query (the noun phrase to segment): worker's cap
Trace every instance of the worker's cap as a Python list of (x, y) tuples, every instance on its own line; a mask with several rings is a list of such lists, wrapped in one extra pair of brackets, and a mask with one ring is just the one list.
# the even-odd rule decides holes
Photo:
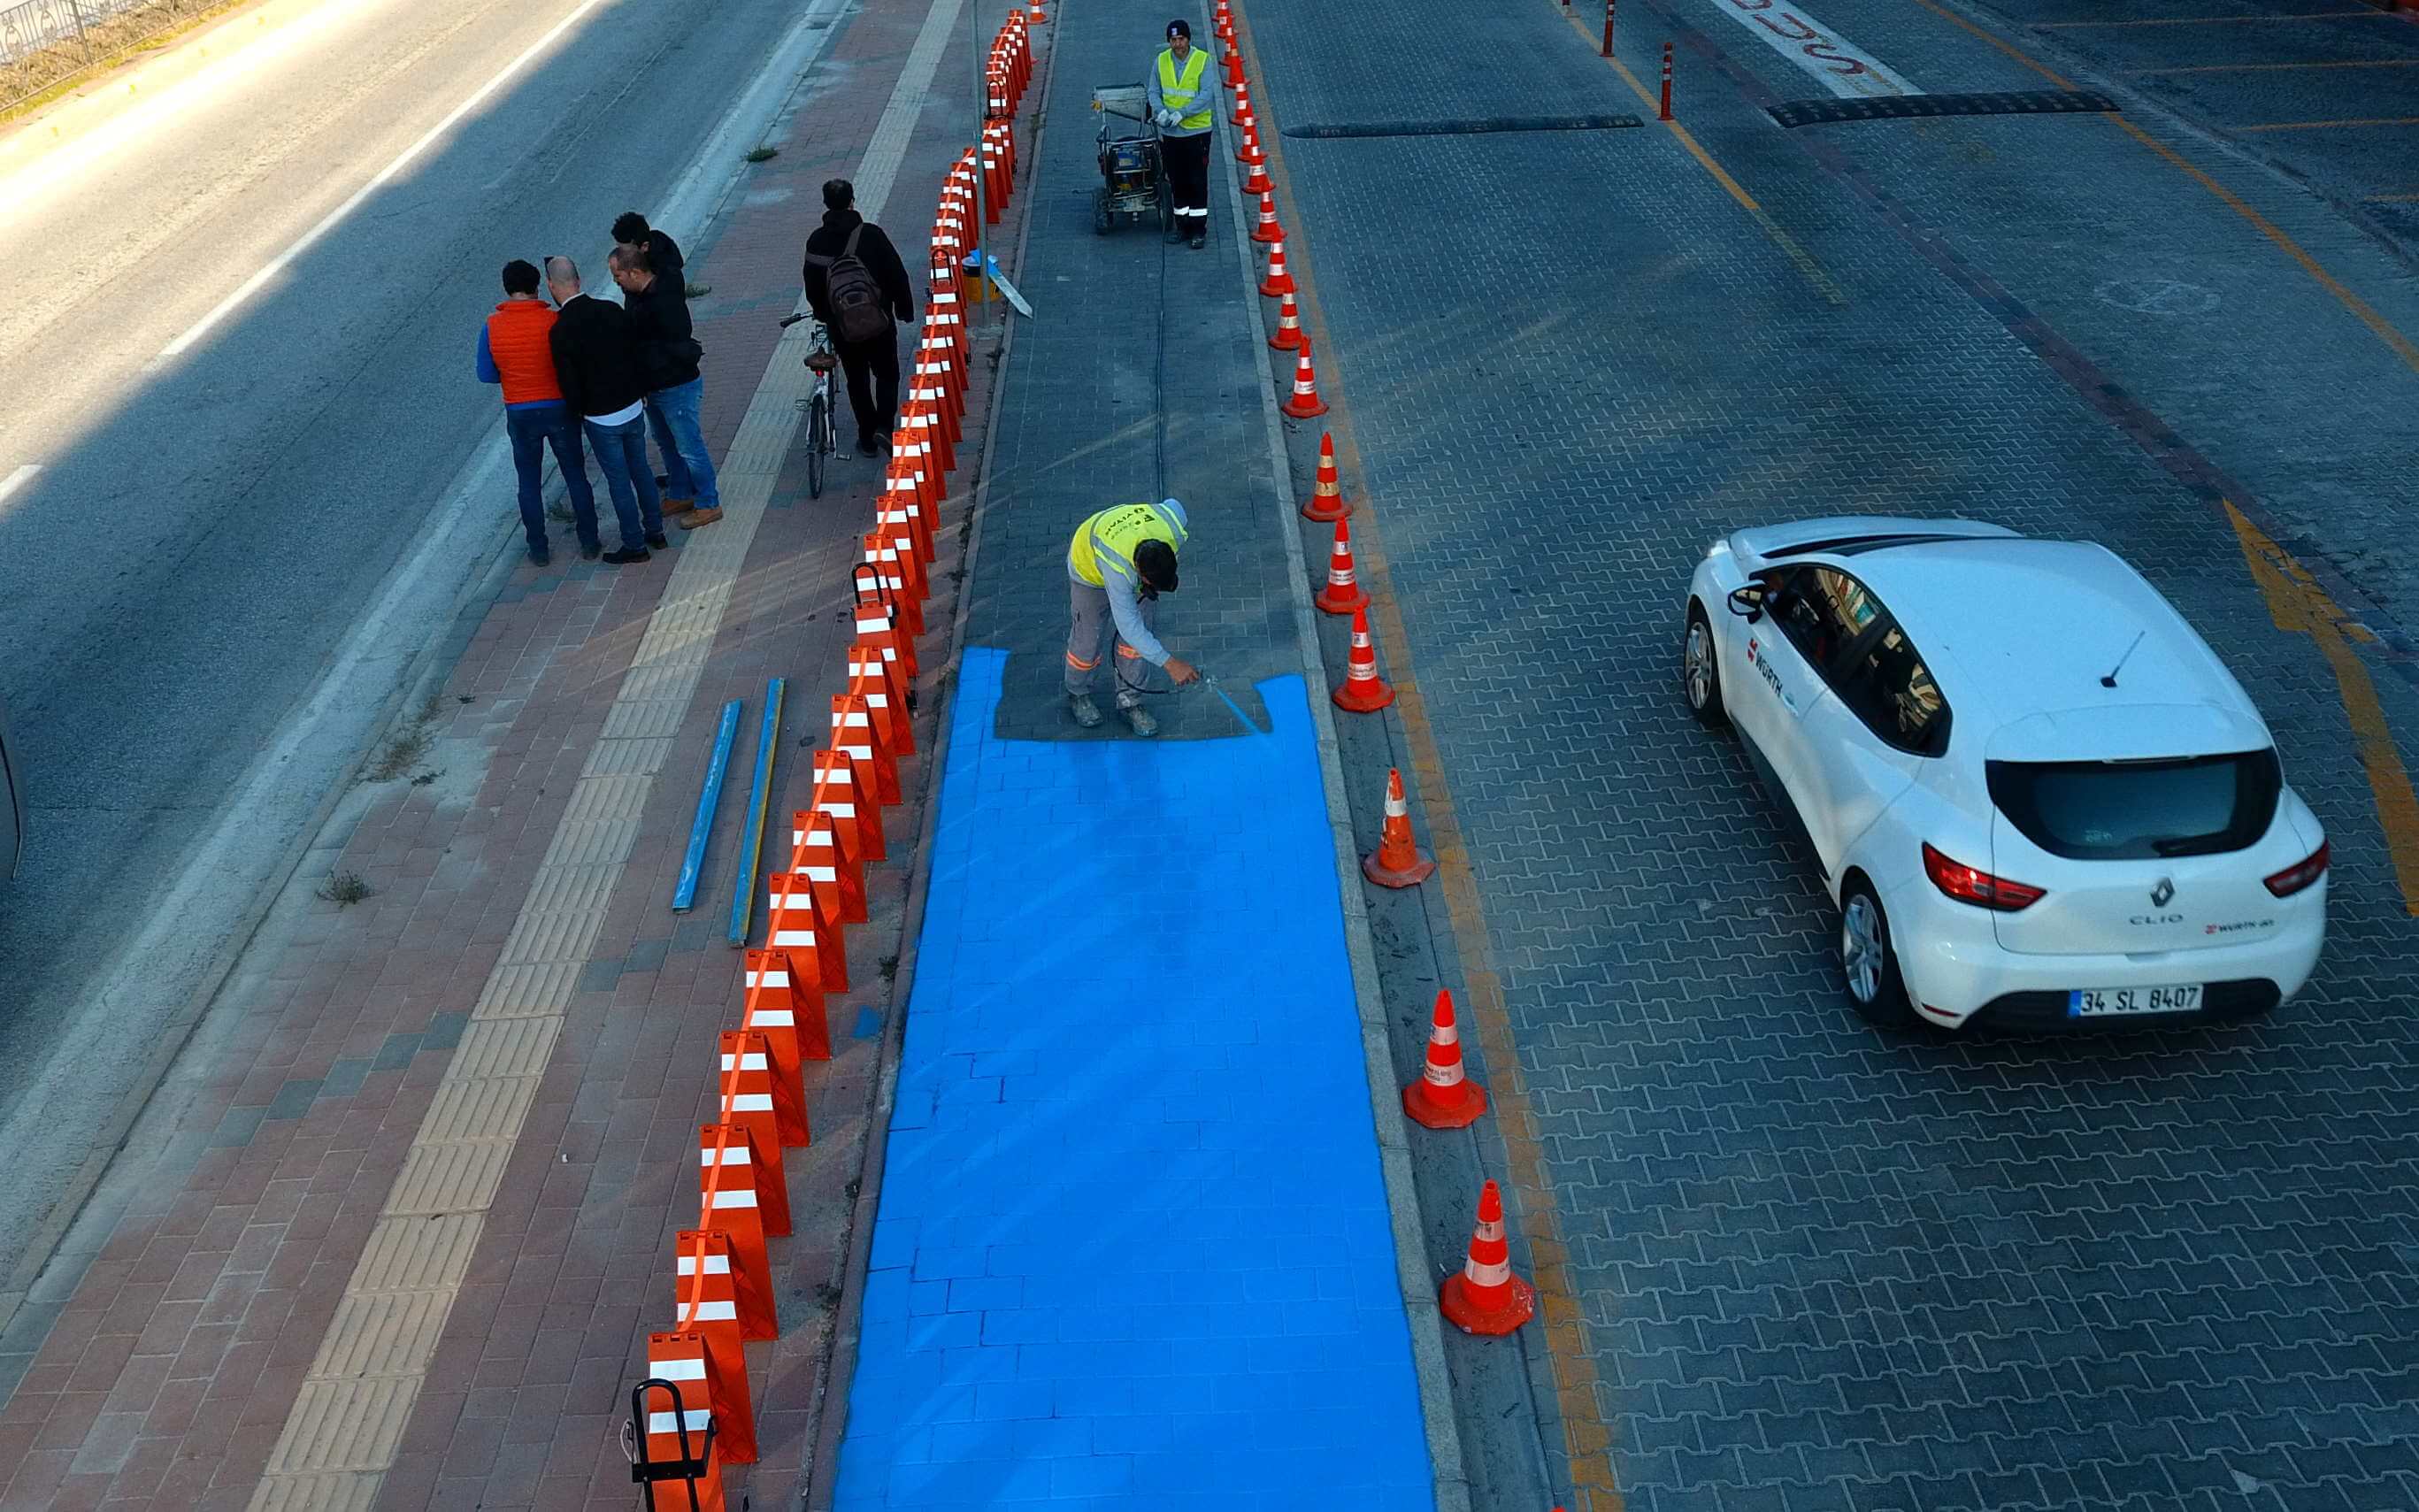
[(1179, 18), (1171, 21), (1168, 24), (1166, 34), (1170, 40), (1181, 37), (1189, 41), (1192, 36), (1188, 21)]

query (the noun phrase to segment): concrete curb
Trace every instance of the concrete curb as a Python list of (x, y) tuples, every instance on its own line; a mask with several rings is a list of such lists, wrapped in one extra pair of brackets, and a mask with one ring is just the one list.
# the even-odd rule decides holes
[(69, 145), (156, 100), (171, 88), (198, 77), (306, 18), (326, 19), (331, 7), (344, 0), (262, 0), (238, 8), (180, 36), (154, 56), (138, 53), (91, 76), (69, 92), (0, 130), (0, 178), (36, 163), (48, 153)]
[(1227, 191), (1229, 229), (1247, 290), (1244, 311), (1257, 375), (1273, 477), (1278, 532), (1285, 544), (1290, 604), (1319, 757), (1373, 1113), (1396, 1256), (1398, 1283), (1409, 1328), (1439, 1512), (1470, 1512), (1471, 1498), (1425, 1247), (1425, 1228), (1394, 1077), (1391, 1035), (1365, 899), (1358, 887), (1359, 858), (1331, 702), (1320, 695), (1327, 676), (1291, 486), (1292, 468), (1274, 373), (1262, 326), (1246, 205), (1231, 152), (1214, 152)]
[[(910, 870), (888, 1020), (885, 1026), (866, 1133), (866, 1150), (853, 1210), (840, 1303), (832, 1319), (833, 1344), (817, 1384), (815, 1438), (797, 1504), (806, 1512), (833, 1512), (840, 1444), (847, 1414), (831, 1407), (835, 1382), (844, 1390), (854, 1372), (859, 1344), (864, 1296), (907, 1016), (914, 987), (921, 926), (931, 889), (931, 856), (940, 804), (940, 785), (951, 751), (954, 708), (1001, 413), (1017, 318), (1003, 301), (1000, 308), (1003, 324), (978, 471), (970, 480), (960, 574), (946, 657), (932, 678), (935, 729), (929, 744), (920, 795), (923, 808)], [(1055, 43), (1046, 49), (1027, 95), (1038, 100), (1031, 137), (1017, 149), (1026, 174), (1018, 196), (1016, 248), (1006, 269), (1012, 275), (1023, 270), (1032, 217), (1032, 188), (1040, 162), (1056, 54)], [(969, 319), (979, 306), (966, 301)]]

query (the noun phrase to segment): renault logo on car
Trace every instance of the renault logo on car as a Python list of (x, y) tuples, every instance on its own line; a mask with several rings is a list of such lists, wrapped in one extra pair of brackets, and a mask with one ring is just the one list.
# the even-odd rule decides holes
[(2171, 878), (2162, 877), (2153, 887), (2149, 895), (2153, 907), (2163, 907), (2171, 900), (2176, 890)]

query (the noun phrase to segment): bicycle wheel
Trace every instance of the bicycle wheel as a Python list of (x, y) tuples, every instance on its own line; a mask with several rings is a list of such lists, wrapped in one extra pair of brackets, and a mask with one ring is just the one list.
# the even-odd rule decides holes
[(826, 392), (817, 392), (810, 400), (808, 425), (808, 469), (810, 498), (821, 498), (824, 482), (824, 459), (831, 448), (830, 402)]

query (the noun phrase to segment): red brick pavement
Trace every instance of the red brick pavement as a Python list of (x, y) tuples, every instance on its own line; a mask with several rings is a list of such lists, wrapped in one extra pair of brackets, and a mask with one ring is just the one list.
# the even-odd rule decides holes
[[(643, 568), (521, 567), (472, 625), (424, 726), (433, 742), (407, 773), (357, 793), (269, 920), (222, 996), (104, 1188), (123, 1195), (114, 1214), (98, 1200), (61, 1250), (91, 1256), (78, 1275), (46, 1275), (9, 1330), (39, 1345), (0, 1412), (0, 1511), (175, 1505), (181, 1512), (236, 1512), (246, 1505), (669, 576), (664, 559)], [(396, 1512), (436, 1504), (508, 1508), (625, 1504), (632, 1492), (617, 1437), (646, 1334), (670, 1319), (672, 1233), (695, 1221), (694, 1131), (712, 1104), (716, 1034), (735, 1023), (740, 959), (724, 942), (741, 802), (726, 796), (696, 910), (675, 918), (668, 903), (721, 702), (747, 700), (733, 775), (742, 794), (766, 677), (791, 679), (768, 856), (787, 846), (786, 815), (809, 796), (804, 746), (818, 743), (848, 633), (848, 566), (879, 476), (871, 463), (840, 458), (823, 500), (808, 501), (802, 474), (781, 479), (632, 856), (377, 1504)], [(845, 23), (771, 160), (750, 170), (738, 208), (693, 255), (699, 335), (709, 350), (704, 424), (717, 455), (729, 445), (794, 297), (800, 247), (821, 213), (821, 181), (854, 174), (925, 13), (914, 0), (879, 0)], [(808, 1072), (814, 1146), (787, 1152), (797, 1237), (775, 1244), (784, 1337), (750, 1350), (763, 1463), (732, 1479), (765, 1505), (795, 1486), (811, 1432), (882, 1041), (855, 1034), (861, 1008), (883, 1023), (908, 875), (896, 861), (871, 877), (873, 920), (850, 933), (854, 992), (832, 1002), (836, 1060)], [(928, 107), (886, 210), (913, 266), (943, 174), (972, 129)], [(955, 530), (945, 530), (931, 623), (948, 625)], [(347, 908), (313, 893), (329, 873), (356, 873), (373, 890)], [(919, 823), (912, 804), (886, 815), (896, 856)], [(944, 87), (970, 68), (962, 37), (939, 66)], [(927, 700), (917, 738), (928, 750), (937, 700)], [(969, 478), (978, 409), (957, 479)], [(926, 687), (943, 647), (925, 645)]]

